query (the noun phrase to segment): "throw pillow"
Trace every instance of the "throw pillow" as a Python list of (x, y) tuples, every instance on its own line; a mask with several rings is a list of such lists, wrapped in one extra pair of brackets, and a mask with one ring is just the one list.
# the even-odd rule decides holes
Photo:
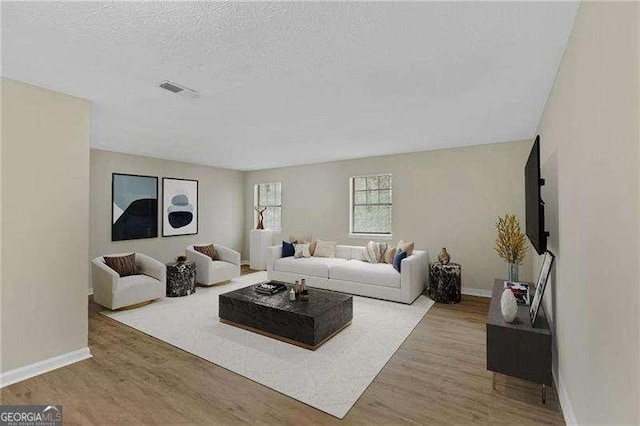
[(295, 248), (294, 244), (298, 243), (297, 242), (297, 241), (290, 242), (282, 241), (282, 257), (289, 257), (294, 256), (295, 252)]
[(295, 250), (294, 258), (307, 258), (311, 257), (311, 255), (309, 251), (310, 244), (294, 244)]
[(406, 252), (407, 256), (407, 257), (412, 255), (414, 248), (415, 243), (413, 242), (405, 242), (404, 240), (400, 240), (397, 245), (395, 249), (401, 249)]
[(289, 241), (292, 242), (296, 241), (301, 244), (310, 244), (312, 241), (312, 235), (310, 234), (304, 234), (296, 236), (292, 235), (291, 234)]
[(112, 269), (120, 275), (120, 277), (124, 277), (138, 274), (137, 267), (135, 260), (135, 253), (123, 256), (104, 256), (104, 260), (107, 266)]
[(403, 250), (402, 249), (398, 249), (394, 257), (393, 262), (393, 267), (399, 272), (401, 272), (401, 261), (407, 257), (407, 253)]
[(337, 247), (337, 241), (331, 241), (317, 240), (315, 249), (313, 255), (315, 257), (321, 257), (332, 258), (336, 257)]
[(395, 256), (397, 250), (396, 247), (389, 246), (385, 252), (384, 253), (384, 262), (388, 264), (393, 264), (393, 260)]
[(384, 252), (387, 248), (387, 244), (383, 243), (378, 243), (373, 241), (369, 241), (363, 250), (361, 256), (361, 260), (370, 263), (379, 263), (382, 261)]
[(215, 249), (213, 244), (209, 244), (211, 245), (201, 246), (193, 246), (194, 250), (205, 255), (209, 257), (213, 260), (218, 260), (219, 258), (216, 250)]
[(317, 241), (315, 241), (310, 244), (309, 252), (310, 251), (311, 256), (314, 256), (315, 250), (317, 245)]

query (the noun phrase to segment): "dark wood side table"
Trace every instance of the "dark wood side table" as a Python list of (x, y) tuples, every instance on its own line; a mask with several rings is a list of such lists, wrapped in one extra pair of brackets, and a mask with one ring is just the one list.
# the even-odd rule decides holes
[(166, 297), (180, 297), (189, 295), (196, 292), (196, 266), (195, 262), (187, 261), (183, 263), (178, 263), (174, 262), (166, 264), (167, 271), (166, 278)]
[(506, 322), (502, 316), (500, 303), (501, 295), (504, 289), (504, 280), (496, 279), (494, 283), (490, 307), (486, 324), (487, 362), (487, 370), (531, 381), (542, 385), (542, 401), (546, 404), (546, 385), (552, 385), (552, 336), (542, 305), (540, 307), (534, 328), (531, 323), (529, 315), (529, 306), (519, 305), (516, 319), (511, 323)]
[(436, 302), (453, 304), (461, 302), (461, 265), (455, 263), (451, 263), (444, 265), (439, 263), (435, 263), (430, 265), (429, 271), (430, 277), (429, 297)]

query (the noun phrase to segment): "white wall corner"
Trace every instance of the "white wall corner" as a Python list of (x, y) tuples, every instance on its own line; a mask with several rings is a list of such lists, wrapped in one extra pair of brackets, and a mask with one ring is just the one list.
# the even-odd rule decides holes
[(462, 286), (461, 291), (462, 294), (481, 297), (490, 298), (491, 298), (492, 294), (492, 290), (485, 289), (481, 289), (464, 286)]
[(77, 362), (91, 358), (92, 356), (88, 347), (84, 348), (47, 359), (8, 371), (0, 374), (0, 389), (10, 385), (51, 371)]
[(577, 425), (578, 422), (573, 409), (568, 393), (566, 386), (561, 374), (558, 369), (558, 373), (556, 374), (554, 369), (553, 377), (561, 408), (564, 419), (567, 425)]

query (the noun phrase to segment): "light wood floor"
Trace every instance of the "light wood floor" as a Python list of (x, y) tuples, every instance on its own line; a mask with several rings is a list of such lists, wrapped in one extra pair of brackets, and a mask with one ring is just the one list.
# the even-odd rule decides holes
[(555, 390), (549, 388), (547, 406), (540, 403), (540, 386), (504, 376), (496, 376), (497, 390), (492, 389), (492, 374), (485, 369), (485, 321), (489, 299), (464, 296), (462, 302), (456, 305), (435, 304), (342, 421), (225, 369), (119, 323), (98, 313), (101, 308), (90, 302), (89, 315), (89, 345), (94, 358), (1, 389), (0, 400), (1, 404), (63, 404), (64, 424), (167, 424), (171, 423), (226, 424), (250, 423), (257, 424), (439, 424), (482, 423), (486, 424), (563, 423)]

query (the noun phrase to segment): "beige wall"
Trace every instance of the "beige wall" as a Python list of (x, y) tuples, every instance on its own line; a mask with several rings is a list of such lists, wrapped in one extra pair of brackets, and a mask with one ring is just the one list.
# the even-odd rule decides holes
[(2, 79), (2, 242), (2, 256), (1, 355), (0, 371), (4, 372), (55, 356), (87, 347), (87, 305), (86, 279), (89, 264), (85, 261), (88, 250), (90, 102), (8, 79)]
[[(617, 423), (638, 424), (640, 350), (638, 305), (640, 282), (638, 266), (639, 254), (638, 164), (640, 139), (638, 74), (640, 13), (638, 4), (604, 4), (582, 3), (553, 89), (549, 97), (540, 126), (543, 176), (548, 184), (543, 189), (550, 234), (549, 248), (557, 255), (556, 269), (544, 300), (555, 329), (554, 367), (578, 423)], [(565, 402), (565, 415), (569, 407)]]
[[(89, 257), (93, 258), (104, 254), (135, 251), (142, 252), (163, 262), (171, 261), (184, 252), (185, 247), (193, 243), (212, 242), (240, 250), (242, 245), (242, 236), (244, 224), (243, 172), (139, 156), (130, 155), (91, 149), (90, 242)], [(158, 238), (111, 242), (111, 215), (112, 203), (111, 192), (112, 176), (113, 172), (155, 176), (159, 178), (159, 212), (161, 209), (162, 177), (193, 179), (198, 180), (199, 196), (199, 226), (197, 235), (162, 237), (161, 214), (159, 214)]]
[[(403, 239), (415, 240), (417, 248), (428, 250), (431, 261), (435, 260), (441, 247), (446, 246), (452, 257), (452, 261), (461, 263), (463, 270), (463, 286), (490, 290), (494, 278), (506, 276), (507, 265), (493, 252), (494, 223), (497, 216), (508, 212), (517, 214), (524, 228), (524, 167), (532, 141), (514, 142), (463, 148), (413, 153), (249, 172), (246, 176), (245, 197), (246, 212), (245, 257), (248, 258), (249, 230), (253, 224), (253, 184), (261, 182), (282, 181), (282, 227), (285, 238), (294, 233), (313, 232), (314, 238), (339, 240), (343, 244), (365, 245), (368, 239), (349, 239), (349, 176), (390, 172), (393, 176), (393, 242)], [(521, 270), (522, 279), (531, 279), (531, 256), (528, 256)]]

